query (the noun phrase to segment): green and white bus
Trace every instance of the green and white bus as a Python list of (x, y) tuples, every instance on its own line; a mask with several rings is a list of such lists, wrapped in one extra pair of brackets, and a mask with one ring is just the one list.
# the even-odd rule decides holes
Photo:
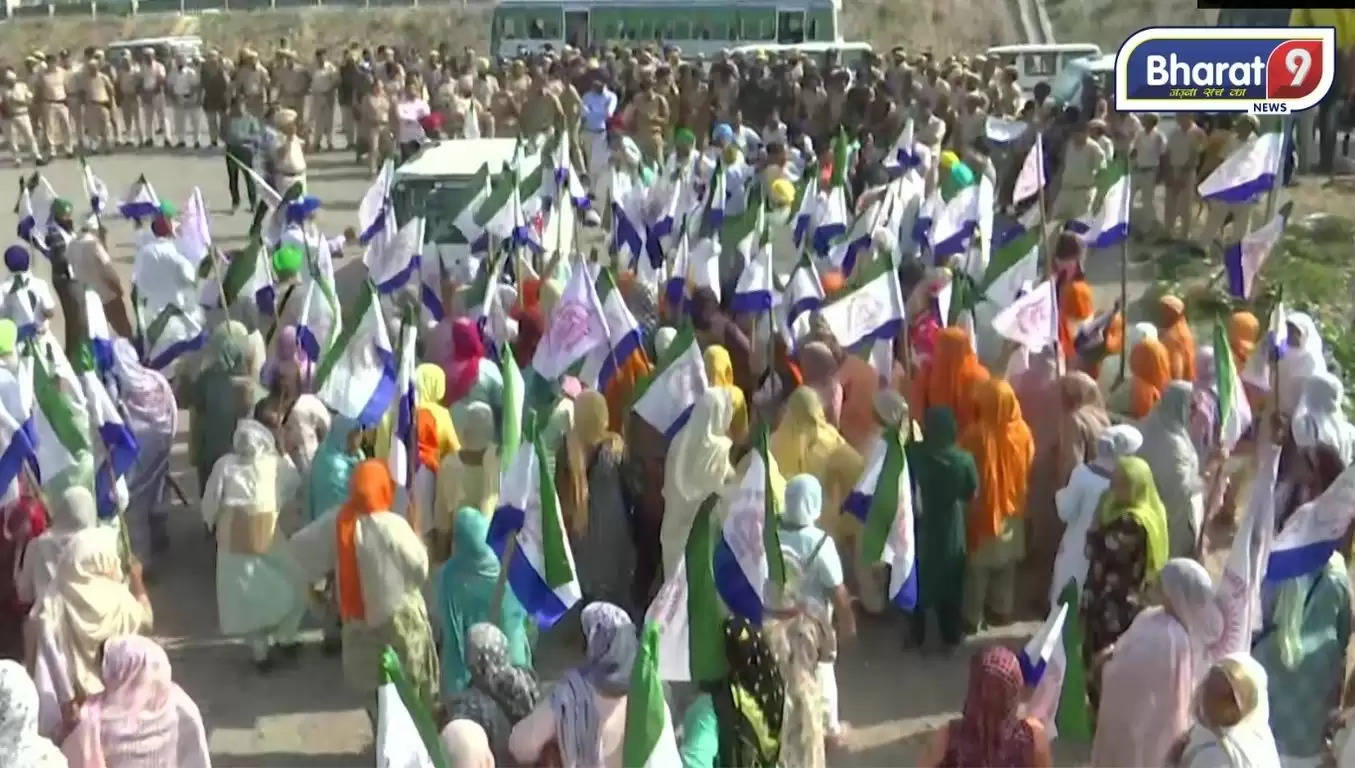
[(738, 0), (723, 3), (670, 0), (570, 0), (551, 2), (540, 0), (499, 0), (494, 9), (491, 30), (491, 51), (497, 56), (512, 58), (521, 50), (534, 52), (549, 44), (557, 50), (567, 44), (583, 50), (591, 46), (639, 46), (647, 43), (679, 45), (684, 56), (711, 55), (722, 49), (761, 44), (840, 43), (839, 20), (840, 0)]

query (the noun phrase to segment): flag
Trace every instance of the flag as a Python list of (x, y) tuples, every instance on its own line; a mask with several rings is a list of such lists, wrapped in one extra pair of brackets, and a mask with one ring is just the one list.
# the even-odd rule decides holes
[(610, 335), (603, 316), (603, 311), (589, 270), (581, 264), (575, 266), (558, 302), (551, 312), (545, 331), (536, 347), (531, 366), (545, 378), (551, 380), (558, 378), (577, 361), (596, 348), (607, 345)]
[(465, 188), (471, 194), (471, 198), (455, 216), (453, 223), (467, 243), (474, 244), (480, 239), (484, 231), (484, 223), (476, 219), (481, 206), (489, 199), (492, 188), (492, 176), (488, 163), (484, 163), (467, 182)]
[(724, 222), (727, 200), (729, 195), (727, 170), (722, 157), (717, 156), (710, 178), (698, 230), (699, 234), (704, 237), (713, 237), (717, 236)]
[(525, 385), (522, 375), (511, 350), (504, 344), (499, 351), (500, 359), (499, 363), (502, 382), (502, 404), (500, 430), (501, 439), (500, 454), (501, 466), (507, 467), (513, 460), (520, 445), (524, 411)]
[(818, 214), (812, 234), (812, 249), (821, 256), (827, 257), (834, 243), (846, 234), (851, 217), (846, 180), (847, 168), (850, 154), (845, 133), (840, 131), (833, 141), (833, 166), (828, 190), (823, 196), (818, 207)]
[(1026, 156), (1016, 179), (1012, 199), (1012, 203), (1020, 203), (1036, 195), (1046, 185), (1045, 164), (1042, 134), (1037, 133), (1035, 142)]
[(1244, 432), (1249, 428), (1252, 422), (1252, 413), (1238, 374), (1223, 322), (1215, 322), (1213, 337), (1217, 398), (1218, 437), (1222, 448), (1230, 452)]
[[(898, 427), (889, 427), (877, 441), (871, 455), (871, 462), (844, 504), (844, 508), (864, 523), (861, 545), (861, 556), (863, 564), (884, 563), (890, 567), (889, 599), (901, 610), (911, 612), (916, 608), (918, 592), (911, 475), (906, 460), (903, 430)], [(911, 429), (911, 424), (905, 424), (902, 429)]]
[(1216, 647), (1219, 654), (1247, 652), (1251, 649), (1253, 634), (1262, 629), (1261, 585), (1266, 576), (1265, 569), (1274, 547), (1275, 488), (1280, 450), (1266, 440), (1258, 445), (1257, 467), (1248, 504), (1236, 533), (1223, 571), (1217, 583), (1216, 594), (1224, 620), (1225, 630)]
[(612, 241), (619, 256), (636, 271), (643, 273), (641, 267), (647, 258), (653, 268), (653, 256), (649, 252), (646, 241), (647, 229), (644, 216), (645, 196), (644, 187), (628, 173), (612, 170)]
[(636, 387), (633, 403), (634, 412), (671, 440), (686, 422), (697, 399), (708, 387), (704, 359), (690, 324), (684, 324), (659, 360), (655, 371)]
[(527, 613), (544, 629), (553, 626), (581, 597), (573, 557), (565, 530), (552, 473), (543, 469), (548, 466), (539, 433), (531, 444), (522, 446), (502, 471), (500, 502), (491, 520), (488, 541), (502, 563), (511, 536), (517, 541), (515, 554), (507, 563), (507, 582)]
[(658, 625), (651, 621), (645, 624), (638, 654), (635, 658), (627, 700), (623, 747), (623, 765), (639, 768), (675, 768), (682, 764), (675, 737), (670, 713), (664, 697), (659, 665), (660, 633)]
[(38, 465), (36, 451), (37, 437), (32, 406), (32, 365), (30, 359), (21, 356), (17, 369), (0, 372), (0, 383), (3, 387), (4, 407), (0, 407), (0, 497), (7, 499), (17, 499), (17, 479), (25, 462), (36, 470)]
[[(126, 476), (135, 463), (139, 452), (139, 445), (104, 385), (93, 368), (87, 368), (79, 374), (85, 397), (87, 418), (90, 425), (91, 438), (97, 434), (103, 449), (97, 457), (94, 481), (98, 516), (102, 519), (111, 519), (128, 500)], [(89, 358), (84, 365), (92, 365), (92, 352)]]
[(1323, 566), (1339, 545), (1355, 514), (1355, 466), (1347, 468), (1316, 500), (1301, 506), (1290, 516), (1274, 539), (1266, 567), (1265, 581), (1277, 582), (1308, 574)]
[(904, 126), (887, 155), (883, 158), (882, 163), (885, 169), (893, 176), (898, 176), (921, 165), (921, 159), (915, 139), (914, 121), (910, 116)]
[(683, 558), (667, 578), (646, 612), (646, 623), (652, 622), (664, 628), (659, 645), (659, 676), (666, 681), (712, 682), (727, 674), (723, 642), (723, 621), (713, 564), (713, 511), (718, 502), (719, 496), (711, 493), (699, 508), (689, 533)]
[(1269, 392), (1272, 385), (1272, 361), (1283, 357), (1287, 348), (1288, 330), (1287, 312), (1281, 292), (1268, 318), (1268, 329), (1261, 342), (1255, 346), (1251, 355), (1246, 362), (1241, 376), (1247, 383), (1265, 392)]
[(1061, 647), (1064, 669), (1056, 711), (1055, 722), (1058, 733), (1064, 740), (1079, 743), (1090, 743), (1093, 734), (1092, 717), (1088, 704), (1085, 667), (1083, 661), (1083, 630), (1080, 618), (1080, 607), (1081, 591), (1076, 581), (1071, 578), (1060, 593), (1059, 602), (1068, 609), (1063, 626)]
[(897, 273), (889, 261), (879, 261), (870, 274), (862, 274), (860, 287), (824, 303), (818, 312), (843, 348), (851, 348), (867, 340), (895, 338), (903, 327), (904, 301)]
[(554, 140), (550, 145), (551, 163), (543, 165), (543, 172), (551, 175), (547, 198), (548, 202), (568, 200), (578, 209), (586, 209), (591, 207), (591, 202), (579, 176), (574, 170), (571, 159), (570, 135), (568, 131), (558, 131)]
[(381, 655), (381, 684), (376, 691), (378, 712), (375, 739), (376, 764), (381, 768), (445, 768), (449, 765), (433, 720), (405, 676), (399, 658), (388, 645)]
[(275, 314), (275, 293), (271, 259), (260, 241), (253, 239), (242, 249), (237, 251), (226, 266), (222, 282), (226, 302), (234, 305), (242, 294), (254, 300), (261, 316), (271, 316)]
[(50, 220), (52, 203), (57, 199), (57, 195), (50, 183), (42, 174), (36, 172), (30, 177), (20, 182), (21, 190), (18, 208), (19, 218), (17, 233), (20, 238), (32, 242), (37, 248), (45, 253), (45, 236)]
[(1062, 698), (1068, 660), (1064, 646), (1064, 634), (1069, 608), (1068, 603), (1060, 603), (1053, 606), (1048, 617), (1035, 634), (1017, 654), (1026, 687), (1033, 689), (1025, 708), (1026, 716), (1036, 718), (1046, 727), (1051, 740), (1057, 736), (1057, 718)]
[(762, 625), (766, 603), (765, 588), (774, 571), (784, 583), (784, 574), (770, 478), (775, 464), (768, 451), (764, 426), (755, 450), (749, 454), (748, 464), (736, 490), (729, 500), (729, 510), (722, 525), (719, 539), (715, 546), (713, 565), (714, 579), (719, 594), (730, 610), (756, 625)]
[(1251, 298), (1256, 277), (1260, 273), (1262, 266), (1281, 237), (1293, 206), (1292, 201), (1285, 204), (1273, 219), (1262, 227), (1244, 235), (1240, 241), (1228, 247), (1224, 254), (1224, 263), (1227, 271), (1230, 294), (1240, 299), (1247, 300)]
[(91, 168), (82, 155), (80, 161), (82, 176), (82, 185), (86, 196), (90, 203), (92, 213), (96, 216), (101, 215), (110, 196), (107, 185), (93, 173)]
[(595, 390), (602, 392), (606, 391), (620, 364), (641, 348), (643, 333), (638, 322), (625, 302), (609, 268), (601, 268), (595, 286), (602, 305), (604, 324), (610, 334), (608, 344), (594, 350), (589, 355), (583, 370), (597, 372), (586, 377)]
[(206, 341), (207, 335), (198, 310), (188, 311), (174, 304), (167, 304), (146, 328), (144, 335), (145, 357), (149, 366), (165, 373), (183, 355), (201, 348)]
[(807, 253), (803, 253), (786, 281), (782, 303), (785, 316), (783, 331), (790, 347), (794, 348), (796, 342), (810, 332), (810, 319), (812, 311), (821, 307), (825, 298), (821, 280), (813, 261)]
[(793, 207), (795, 211), (792, 234), (794, 245), (798, 248), (804, 247), (804, 239), (820, 210), (820, 196), (818, 184), (818, 174), (814, 172), (812, 168), (808, 168), (797, 188), (797, 197)]
[(181, 214), (175, 239), (177, 250), (196, 267), (208, 254), (212, 244), (211, 228), (207, 210), (200, 188), (195, 186), (187, 201)]
[(84, 293), (87, 327), (92, 348), (95, 366), (101, 375), (112, 372), (115, 362), (113, 344), (114, 336), (105, 315), (102, 301), (97, 292), (87, 288)]
[(396, 397), (396, 361), (374, 285), (368, 281), (363, 284), (355, 303), (355, 322), (341, 332), (331, 348), (324, 355), (316, 373), (316, 387), (319, 398), (334, 410), (366, 427), (372, 427), (379, 422)]
[(1019, 219), (994, 237), (993, 242), (994, 251), (983, 275), (980, 289), (986, 300), (998, 308), (1007, 307), (1015, 301), (1025, 283), (1033, 283), (1038, 279), (1040, 266), (1039, 255), (1042, 231), (1038, 206), (1032, 206)]
[(380, 232), (385, 231), (392, 222), (388, 220), (388, 215), (391, 211), (390, 192), (394, 176), (394, 161), (387, 157), (377, 176), (369, 186), (359, 203), (358, 212), (358, 221), (359, 243), (367, 246)]
[(90, 450), (82, 412), (84, 404), (76, 401), (67, 383), (49, 366), (52, 361), (44, 360), (36, 347), (30, 347), (31, 355), (32, 393), (36, 407), (33, 413), (33, 435), (36, 452), (39, 481), (50, 481), (77, 463), (79, 455)]
[(396, 485), (405, 488), (412, 496), (413, 478), (417, 458), (415, 421), (416, 409), (415, 381), (417, 325), (413, 321), (412, 312), (408, 312), (402, 324), (395, 389), (396, 394), (395, 409), (387, 456), (388, 469)]
[(981, 216), (981, 204), (980, 185), (975, 183), (961, 188), (948, 200), (944, 199), (939, 188), (934, 192), (933, 215), (927, 241), (930, 245), (935, 265), (944, 265), (953, 257), (967, 252), (972, 238), (977, 229)]
[(413, 274), (419, 271), (421, 253), (425, 237), (425, 220), (423, 216), (413, 216), (396, 230), (393, 223), (395, 214), (388, 208), (383, 216), (392, 222), (377, 231), (374, 237), (368, 244), (363, 259), (370, 279), (381, 293), (391, 293), (403, 288)]
[(1054, 287), (1050, 280), (1046, 280), (997, 313), (991, 324), (994, 331), (1004, 338), (1020, 343), (1029, 350), (1037, 351), (1057, 342), (1058, 337), (1056, 324), (1057, 316)]
[(1280, 172), (1285, 151), (1283, 133), (1273, 130), (1251, 136), (1231, 153), (1209, 176), (1199, 183), (1197, 190), (1202, 199), (1234, 204), (1251, 202), (1273, 187)]
[(135, 180), (119, 204), (119, 211), (123, 217), (130, 219), (140, 219), (153, 217), (161, 211), (161, 202), (151, 185), (143, 174)]
[(445, 315), (445, 309), (442, 302), (442, 292), (444, 283), (447, 277), (447, 269), (439, 245), (432, 242), (426, 242), (423, 246), (419, 261), (419, 289), (420, 301), (432, 324), (441, 322)]
[(1062, 603), (1051, 608), (1050, 614), (1040, 628), (1019, 652), (1018, 657), (1026, 685), (1033, 688), (1039, 683), (1054, 655), (1055, 649), (1061, 645), (1062, 631), (1068, 612), (1068, 606)]
[(747, 313), (752, 314), (770, 311), (776, 299), (773, 270), (773, 251), (769, 238), (769, 231), (762, 220), (761, 207), (759, 203), (759, 224), (755, 228), (754, 236), (757, 240), (756, 250), (746, 260), (730, 302), (730, 311), (737, 313)]
[(1129, 233), (1131, 191), (1128, 157), (1121, 157), (1111, 161), (1098, 172), (1096, 180), (1097, 192), (1093, 206), (1093, 212), (1085, 238), (1088, 248), (1105, 248), (1118, 244), (1126, 239)]

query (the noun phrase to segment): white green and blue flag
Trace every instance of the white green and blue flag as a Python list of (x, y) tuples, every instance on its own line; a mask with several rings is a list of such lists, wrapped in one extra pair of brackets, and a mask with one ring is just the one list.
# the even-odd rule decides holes
[(396, 359), (374, 285), (365, 281), (355, 302), (355, 322), (341, 332), (333, 345), (323, 356), (316, 374), (317, 396), (334, 410), (366, 427), (377, 425), (396, 397)]
[(1225, 249), (1224, 259), (1230, 294), (1245, 301), (1251, 298), (1257, 277), (1268, 257), (1282, 236), (1293, 205), (1291, 200), (1279, 209), (1275, 217), (1260, 228), (1246, 234), (1237, 242)]
[(1202, 199), (1235, 204), (1252, 202), (1274, 187), (1281, 171), (1284, 155), (1284, 137), (1277, 124), (1266, 126), (1272, 129), (1250, 137), (1230, 154), (1218, 167), (1199, 183), (1197, 190)]
[(683, 763), (678, 750), (671, 715), (665, 699), (660, 672), (660, 632), (657, 623), (646, 622), (632, 670), (630, 687), (627, 701), (623, 748), (623, 765), (636, 768), (675, 768)]
[(153, 217), (161, 211), (161, 201), (152, 186), (144, 175), (140, 175), (132, 184), (119, 204), (119, 211), (123, 217), (130, 219), (141, 219)]
[(777, 516), (771, 484), (775, 464), (767, 448), (765, 428), (755, 450), (749, 453), (747, 466), (737, 488), (728, 500), (729, 508), (715, 546), (713, 564), (716, 587), (722, 599), (732, 612), (743, 617), (755, 625), (761, 625), (766, 612), (766, 588), (769, 582), (784, 583), (785, 579), (781, 548), (777, 531)]
[(905, 304), (897, 272), (888, 260), (880, 260), (871, 270), (861, 275), (859, 287), (824, 303), (818, 313), (844, 349), (850, 349), (869, 340), (892, 339), (902, 331), (905, 313)]
[(697, 400), (709, 386), (703, 356), (690, 324), (684, 324), (659, 360), (656, 369), (635, 388), (633, 411), (671, 440), (686, 422)]

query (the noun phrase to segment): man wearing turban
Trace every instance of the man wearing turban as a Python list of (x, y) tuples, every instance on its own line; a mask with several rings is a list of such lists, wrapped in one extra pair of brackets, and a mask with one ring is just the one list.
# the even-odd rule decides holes
[(54, 315), (56, 306), (51, 289), (45, 281), (30, 272), (30, 254), (26, 245), (14, 244), (4, 251), (4, 263), (10, 274), (0, 291), (0, 315), (14, 322), (17, 329), (17, 338), (21, 341), (33, 338), (38, 332), (44, 329), (47, 321)]

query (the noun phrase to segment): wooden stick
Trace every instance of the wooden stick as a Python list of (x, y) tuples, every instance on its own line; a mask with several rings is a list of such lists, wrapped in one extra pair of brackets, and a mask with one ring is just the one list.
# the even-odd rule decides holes
[(516, 535), (512, 535), (506, 543), (504, 554), (500, 564), (500, 569), (494, 589), (491, 607), (492, 621), (496, 627), (502, 624), (503, 615), (502, 607), (505, 596), (506, 582), (508, 572), (517, 550), (518, 546)]

